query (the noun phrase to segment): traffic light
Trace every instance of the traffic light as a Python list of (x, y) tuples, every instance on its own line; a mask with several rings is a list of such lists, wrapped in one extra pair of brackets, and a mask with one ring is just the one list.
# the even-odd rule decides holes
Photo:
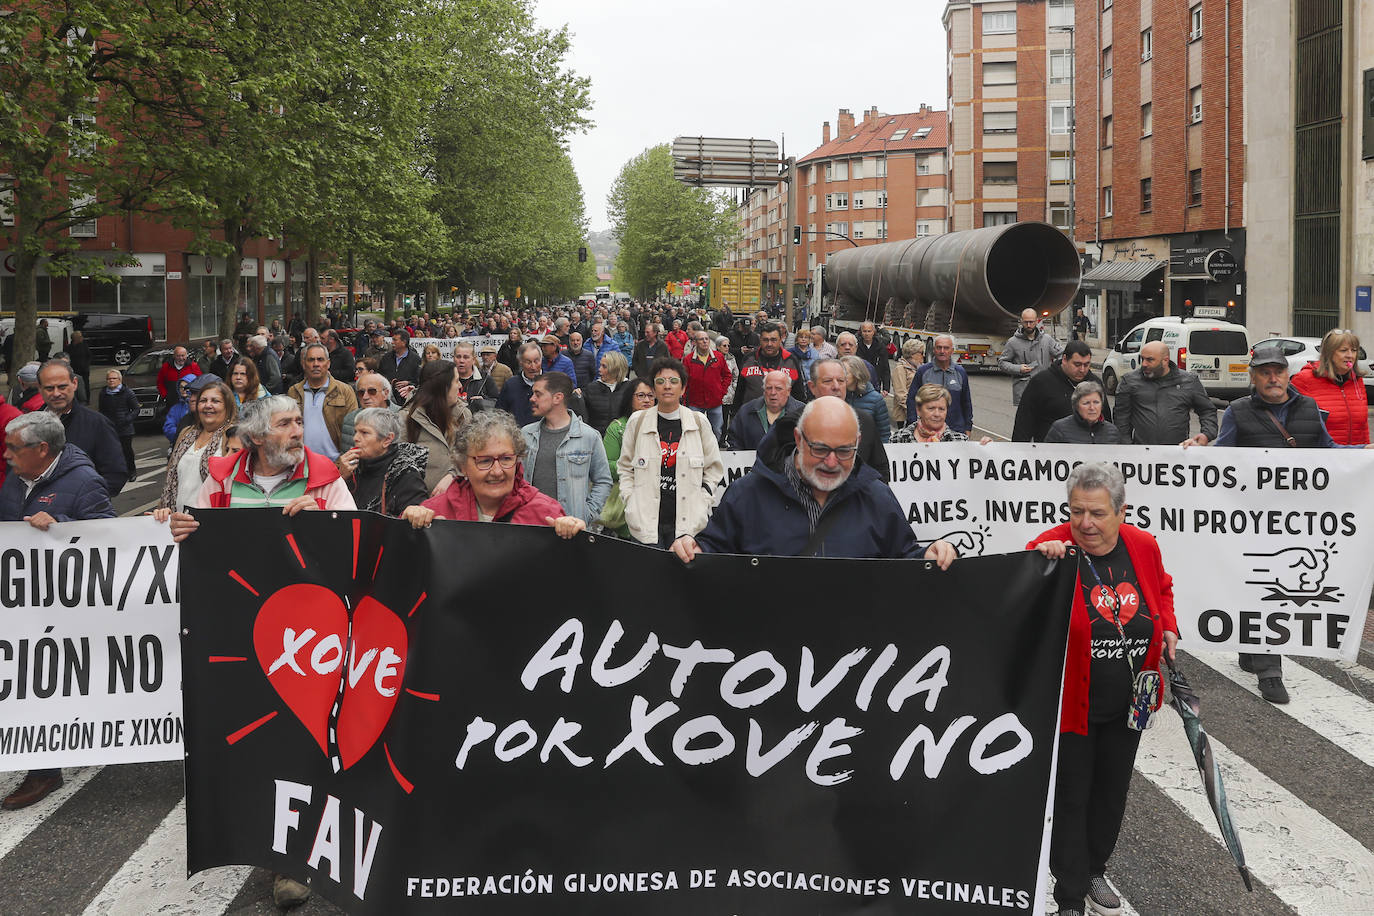
[(799, 225), (793, 225), (793, 244), (797, 246), (801, 244), (802, 227)]
[(579, 262), (584, 263), (587, 261), (587, 248), (584, 246), (578, 248), (578, 258)]

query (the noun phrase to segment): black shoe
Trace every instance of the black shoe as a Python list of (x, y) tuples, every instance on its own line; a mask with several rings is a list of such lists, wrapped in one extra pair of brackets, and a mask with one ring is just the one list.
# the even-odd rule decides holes
[(1239, 656), (1239, 666), (1242, 671), (1249, 673), (1255, 673), (1254, 661), (1248, 656), (1243, 654)]
[(1260, 677), (1258, 684), (1261, 695), (1265, 700), (1275, 704), (1286, 704), (1291, 700), (1281, 677)]

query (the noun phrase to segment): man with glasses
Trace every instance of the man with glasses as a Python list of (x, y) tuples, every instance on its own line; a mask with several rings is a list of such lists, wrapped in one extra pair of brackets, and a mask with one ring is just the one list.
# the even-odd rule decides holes
[(896, 497), (873, 469), (857, 461), (860, 435), (858, 414), (841, 398), (826, 396), (811, 401), (798, 417), (784, 415), (761, 445), (752, 471), (731, 484), (707, 525), (697, 536), (677, 538), (670, 549), (686, 563), (702, 552), (784, 556), (819, 556), (853, 558), (927, 558), (946, 570), (958, 555), (952, 545), (941, 540), (921, 548)]

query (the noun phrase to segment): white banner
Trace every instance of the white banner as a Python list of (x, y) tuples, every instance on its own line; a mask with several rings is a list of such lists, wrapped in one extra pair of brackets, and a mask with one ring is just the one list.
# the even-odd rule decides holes
[[(1217, 448), (950, 443), (930, 445), (888, 445), (892, 488), (922, 543), (941, 537), (954, 543), (964, 557), (1018, 551), (1042, 532), (1068, 520), (1065, 481), (1073, 468), (1088, 459), (1120, 465), (1126, 480), (1127, 522), (1153, 534), (1159, 541), (1167, 571), (1172, 575), (1183, 649), (1232, 650), (1354, 660), (1360, 647), (1374, 576), (1374, 486), (1374, 455), (1360, 450), (1284, 450)], [(753, 466), (754, 452), (724, 452), (727, 483)]]
[(460, 342), (470, 342), (474, 349), (474, 356), (480, 356), (481, 347), (489, 345), (499, 347), (509, 339), (506, 335), (480, 335), (476, 336), (451, 338), (412, 338), (409, 345), (417, 354), (423, 356), (423, 351), (426, 345), (433, 344), (439, 348), (441, 359), (451, 360), (456, 345)]
[(6, 619), (0, 638), (0, 771), (84, 765), (182, 759), (181, 676), (177, 553), (167, 528), (147, 518), (57, 523), (44, 533), (23, 522), (0, 523), (0, 603)]

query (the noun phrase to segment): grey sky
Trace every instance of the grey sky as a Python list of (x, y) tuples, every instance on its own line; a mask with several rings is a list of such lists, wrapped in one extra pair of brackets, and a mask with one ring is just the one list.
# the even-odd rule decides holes
[(647, 0), (536, 0), (535, 14), (543, 27), (569, 26), (572, 36), (571, 68), (591, 79), (594, 129), (573, 138), (569, 149), (583, 187), (591, 229), (607, 229), (606, 196), (623, 163), (644, 149), (683, 134), (784, 140), (789, 154), (801, 156), (820, 145), (822, 121), (834, 123), (838, 108), (849, 108), (858, 118), (871, 104), (888, 113), (914, 111), (924, 102), (939, 110), (945, 107), (945, 36), (940, 22), (943, 0), (858, 0), (852, 3), (811, 0), (697, 0), (686, 4)]

